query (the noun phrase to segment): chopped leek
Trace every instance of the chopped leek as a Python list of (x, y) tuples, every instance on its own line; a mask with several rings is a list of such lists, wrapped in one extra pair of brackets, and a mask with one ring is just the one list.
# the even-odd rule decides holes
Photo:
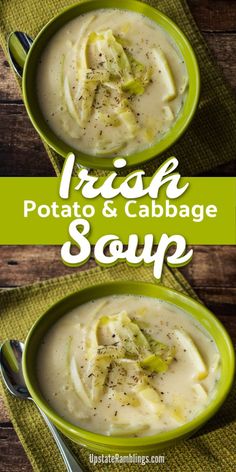
[(84, 22), (80, 30), (80, 33), (77, 41), (76, 42), (74, 47), (77, 55), (76, 60), (80, 68), (84, 69), (88, 69), (88, 65), (87, 50), (89, 41), (87, 40), (89, 39), (86, 33), (89, 25), (93, 22), (96, 17), (95, 15), (86, 20), (88, 21)]
[(220, 363), (220, 355), (217, 351), (214, 356), (214, 358), (211, 366), (211, 370), (214, 374), (218, 370)]
[(114, 394), (114, 399), (121, 403), (121, 404), (125, 404), (129, 403), (129, 405), (134, 406), (136, 406), (135, 407), (140, 405), (140, 402), (136, 394), (123, 392), (117, 391), (115, 391)]
[[(99, 328), (105, 325), (109, 322), (109, 317), (103, 316), (93, 321), (86, 344), (88, 349), (90, 349), (90, 357), (97, 355), (101, 357), (104, 356), (113, 358), (120, 357), (124, 354), (124, 350), (113, 345), (105, 346), (100, 344), (99, 339)], [(101, 308), (104, 304), (103, 302), (95, 312)]]
[(72, 122), (65, 118), (64, 120), (62, 117), (61, 122), (63, 128), (70, 137), (77, 140), (81, 138), (81, 131), (78, 127), (78, 122), (77, 124), (74, 118)]
[(132, 359), (123, 357), (125, 358), (116, 359), (116, 363), (122, 365), (127, 370), (130, 368), (134, 370), (135, 372), (140, 374), (143, 378), (144, 376), (144, 374), (141, 368), (140, 369), (140, 365), (136, 360)]
[(61, 62), (60, 81), (60, 96), (61, 96), (63, 100), (64, 98), (64, 84), (65, 68), (65, 55), (66, 54), (62, 55)]
[(166, 362), (167, 362), (168, 366), (173, 359), (175, 352), (175, 347), (173, 346), (169, 346), (163, 343), (162, 343), (155, 339), (147, 333), (145, 333), (145, 335), (148, 341), (152, 351), (155, 355), (162, 357)]
[(123, 109), (122, 109), (118, 112), (118, 116), (123, 123), (124, 123), (129, 133), (130, 138), (134, 138), (136, 135), (139, 129), (134, 113), (127, 107)]
[(120, 93), (120, 84), (118, 80), (111, 80), (104, 82), (103, 85), (111, 89), (111, 90), (115, 90), (116, 92)]
[(145, 337), (136, 323), (132, 322), (128, 316), (126, 311), (123, 311), (118, 314), (110, 318), (109, 327), (111, 331), (116, 333), (117, 336), (120, 340), (126, 351), (126, 356), (130, 356), (138, 358), (139, 354), (143, 355), (147, 355), (150, 351), (149, 344)]
[(127, 52), (127, 56), (130, 62), (132, 70), (134, 71), (135, 76), (142, 74), (146, 69), (145, 65), (144, 65), (135, 59), (131, 53)]
[(136, 78), (130, 78), (124, 82), (121, 87), (123, 91), (128, 92), (135, 95), (141, 95), (144, 93), (145, 89), (140, 80)]
[(108, 374), (108, 369), (111, 362), (111, 359), (108, 357), (100, 357), (96, 356), (90, 367), (91, 372), (89, 375), (93, 374), (92, 375), (92, 385), (91, 394), (93, 402), (97, 402), (100, 398), (103, 392), (105, 381)]
[(90, 373), (88, 377), (91, 376), (92, 378), (92, 383), (91, 394), (93, 402), (97, 402), (103, 393), (104, 387), (105, 382), (109, 371), (109, 367), (112, 361), (116, 360), (124, 356), (124, 350), (120, 349), (115, 346), (110, 345), (108, 346), (98, 346), (96, 350), (96, 354), (95, 351), (92, 356), (90, 356), (91, 360), (89, 366)]
[(92, 40), (96, 42), (99, 52), (104, 57), (106, 64), (106, 70), (108, 70), (113, 77), (118, 77), (121, 81), (121, 89), (130, 93), (135, 94), (143, 94), (145, 89), (144, 86), (139, 78), (133, 75), (130, 62), (126, 53), (121, 43), (115, 37), (110, 29), (99, 33), (94, 33), (92, 36)]
[[(92, 313), (91, 318), (92, 319), (94, 320), (99, 311), (104, 308), (107, 304), (108, 303), (107, 300), (103, 300), (101, 303), (96, 306)], [(99, 317), (100, 321), (101, 324), (101, 317)]]
[[(81, 40), (78, 40), (75, 47), (80, 50), (79, 56), (77, 61), (78, 67), (78, 85), (77, 90), (74, 96), (72, 95), (68, 78), (63, 79), (63, 85), (66, 104), (69, 112), (79, 125), (80, 127), (84, 127), (90, 118), (97, 89), (101, 85), (112, 88), (122, 96), (122, 91), (137, 95), (144, 93), (145, 87), (148, 83), (150, 79), (150, 71), (144, 66), (131, 56), (128, 57), (121, 43), (115, 37), (110, 29), (99, 33), (93, 32), (86, 36), (79, 47)], [(118, 127), (119, 121), (124, 123), (129, 133), (129, 138), (133, 138), (137, 135), (138, 128), (136, 120), (132, 110), (126, 105), (118, 110), (119, 120), (115, 122)], [(111, 142), (98, 138), (98, 144), (94, 154), (99, 155), (108, 155), (115, 154), (121, 150), (127, 143), (123, 141), (116, 146)], [(96, 70), (89, 68), (88, 47), (93, 43), (105, 60), (105, 67), (100, 68), (99, 64)], [(86, 31), (88, 25), (85, 28)]]
[(151, 79), (152, 75), (153, 72), (151, 67), (147, 67), (134, 58), (129, 52), (126, 52), (127, 56), (130, 62), (131, 68), (134, 75), (141, 83), (144, 87), (148, 85)]
[(99, 335), (98, 337), (100, 325), (101, 327), (103, 323), (103, 317), (94, 320), (94, 322), (93, 322), (87, 338), (86, 341), (86, 346), (88, 350), (88, 356), (90, 359), (95, 357), (94, 356), (98, 354), (99, 347), (103, 348), (103, 346), (100, 346), (99, 337)]
[(103, 69), (91, 70), (93, 69), (87, 69), (86, 72), (86, 80), (89, 81), (93, 81), (103, 83), (109, 81), (110, 76), (109, 72)]
[(92, 349), (97, 347), (99, 344), (98, 335), (98, 331), (100, 323), (100, 317), (93, 322), (89, 335), (87, 342), (87, 347)]
[(167, 370), (170, 363), (173, 359), (174, 353), (174, 348), (166, 345), (155, 340), (148, 335), (143, 333), (137, 323), (133, 322), (128, 316), (126, 311), (122, 311), (116, 315), (110, 317), (110, 322), (107, 323), (110, 331), (116, 334), (116, 336), (124, 346), (126, 357), (133, 359), (138, 362), (140, 367), (147, 369), (153, 372), (164, 372)]
[(96, 352), (98, 358), (108, 357), (112, 360), (121, 358), (125, 356), (125, 351), (124, 349), (117, 346), (112, 345), (108, 345), (104, 346), (103, 345), (99, 345)]
[(72, 336), (69, 336), (68, 342), (67, 344), (66, 361), (66, 367), (69, 373), (70, 369), (70, 365), (71, 355), (71, 350), (72, 340), (73, 340)]
[[(132, 27), (131, 23), (129, 22), (125, 22), (127, 23), (123, 23), (121, 26), (120, 31), (124, 34), (126, 34)], [(121, 41), (121, 39), (119, 36), (119, 41)]]
[(98, 120), (105, 125), (117, 127), (121, 124), (117, 114), (113, 113), (108, 114), (100, 111), (96, 111), (96, 119)]
[(124, 83), (132, 79), (132, 75), (131, 68), (128, 58), (121, 44), (117, 41), (112, 32), (112, 30), (107, 30), (104, 34), (104, 38), (107, 42), (108, 47), (112, 55), (113, 59), (113, 60), (117, 65), (119, 72), (121, 72)]
[(99, 53), (104, 57), (106, 65), (106, 70), (108, 70), (112, 75), (116, 76), (120, 76), (120, 68), (118, 62), (118, 54), (115, 46), (114, 48), (114, 43), (117, 44), (118, 49), (123, 51), (122, 46), (117, 43), (113, 35), (111, 30), (107, 30), (98, 34), (96, 33), (93, 34), (93, 39), (96, 43)]
[(90, 415), (87, 409), (83, 411), (82, 407), (78, 409), (78, 401), (76, 397), (70, 397), (69, 394), (66, 398), (66, 405), (68, 409), (69, 412), (73, 414), (73, 417), (79, 420), (88, 420), (90, 416)]
[(156, 135), (156, 130), (154, 128), (148, 127), (145, 129), (143, 129), (143, 136), (145, 141), (149, 143), (152, 143)]
[(168, 363), (159, 356), (152, 354), (144, 359), (140, 362), (140, 366), (151, 371), (152, 372), (158, 372), (156, 373), (166, 372), (168, 369)]
[(180, 406), (176, 406), (174, 407), (169, 409), (168, 412), (170, 414), (171, 418), (173, 418), (176, 422), (181, 423), (179, 424), (185, 423), (186, 419), (184, 413), (183, 414), (183, 410)]
[(76, 120), (76, 121), (80, 126), (80, 119), (75, 106), (74, 103), (71, 91), (68, 77), (66, 76), (64, 80), (64, 95), (65, 101), (68, 111), (72, 118)]

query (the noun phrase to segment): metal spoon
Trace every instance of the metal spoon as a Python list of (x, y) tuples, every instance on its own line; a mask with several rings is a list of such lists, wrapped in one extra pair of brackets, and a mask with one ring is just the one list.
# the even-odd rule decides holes
[[(22, 356), (24, 347), (23, 343), (16, 340), (12, 340), (8, 341), (5, 341), (0, 348), (0, 370), (4, 382), (11, 394), (18, 398), (26, 400), (33, 400), (27, 388), (23, 377), (22, 368)], [(38, 406), (38, 409), (52, 434), (60, 452), (68, 471), (71, 472), (83, 472), (83, 469), (79, 466), (78, 462), (66, 445), (58, 431), (42, 410)]]
[(8, 41), (7, 43), (8, 47), (8, 51), (11, 64), (18, 77), (22, 78), (23, 70), (27, 54), (34, 40), (24, 32), (17, 31), (11, 33), (8, 37)]

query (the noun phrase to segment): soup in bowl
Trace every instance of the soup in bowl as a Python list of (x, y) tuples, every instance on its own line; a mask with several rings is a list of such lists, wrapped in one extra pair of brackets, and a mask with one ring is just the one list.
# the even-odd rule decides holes
[(37, 87), (40, 107), (49, 125), (71, 148), (96, 157), (104, 157), (127, 156), (141, 151), (152, 146), (162, 139), (178, 119), (182, 111), (188, 90), (188, 75), (186, 65), (182, 55), (167, 33), (153, 21), (138, 13), (125, 10), (107, 8), (90, 12), (80, 16), (69, 22), (51, 39), (41, 57), (37, 79)]
[(204, 306), (189, 298), (168, 289), (147, 284), (129, 283), (114, 283), (90, 288), (77, 293), (63, 300), (50, 309), (35, 325), (28, 336), (23, 361), (25, 379), (32, 397), (59, 429), (71, 439), (96, 451), (137, 452), (145, 451), (146, 453), (169, 446), (174, 442), (191, 434), (207, 420), (221, 405), (231, 385), (234, 366), (233, 350), (229, 337), (219, 322)]
[(26, 106), (33, 124), (50, 146), (64, 157), (70, 152), (74, 152), (81, 164), (91, 167), (112, 168), (114, 159), (120, 156), (126, 157), (127, 166), (139, 164), (160, 154), (178, 139), (190, 123), (197, 106), (199, 95), (199, 71), (194, 53), (188, 41), (176, 25), (167, 17), (157, 10), (145, 4), (131, 0), (127, 2), (121, 1), (118, 6), (113, 0), (108, 4), (100, 0), (80, 3), (66, 10), (48, 24), (37, 37), (31, 48), (24, 68), (23, 89)]

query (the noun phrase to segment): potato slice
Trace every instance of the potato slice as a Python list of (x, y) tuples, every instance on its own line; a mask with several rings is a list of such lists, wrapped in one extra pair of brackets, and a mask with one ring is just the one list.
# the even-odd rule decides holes
[(175, 334), (181, 345), (188, 353), (193, 362), (194, 365), (196, 370), (193, 376), (194, 376), (195, 379), (200, 380), (204, 379), (208, 374), (208, 370), (206, 365), (196, 345), (191, 337), (184, 330), (176, 329)]
[(165, 407), (161, 401), (158, 393), (154, 388), (147, 384), (143, 383), (142, 383), (138, 385), (137, 385), (134, 390), (135, 390), (140, 399), (143, 403), (143, 404), (147, 406), (149, 411), (151, 410), (155, 415), (160, 416), (163, 412)]
[(208, 395), (205, 389), (200, 383), (197, 383), (193, 385), (192, 388), (194, 392), (197, 396), (199, 399), (199, 400), (203, 401), (207, 400), (208, 396)]
[(71, 359), (70, 366), (70, 374), (71, 380), (77, 394), (81, 400), (86, 406), (91, 407), (93, 406), (91, 399), (90, 399), (82, 380), (78, 369), (76, 361), (74, 355)]
[(110, 427), (110, 431), (109, 432), (111, 436), (129, 436), (134, 434), (138, 434), (148, 429), (150, 425), (146, 424), (137, 424), (131, 425), (128, 423), (119, 424), (115, 423), (112, 423)]

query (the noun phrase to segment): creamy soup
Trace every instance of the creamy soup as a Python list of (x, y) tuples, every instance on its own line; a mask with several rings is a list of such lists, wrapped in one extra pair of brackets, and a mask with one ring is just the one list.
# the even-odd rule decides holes
[(87, 430), (107, 435), (122, 436), (145, 436), (173, 429), (191, 420), (202, 411), (215, 395), (216, 387), (220, 372), (220, 357), (213, 339), (209, 335), (193, 318), (173, 305), (156, 299), (131, 295), (120, 295), (107, 297), (87, 303), (74, 309), (55, 323), (44, 338), (39, 350), (37, 371), (41, 390), (48, 403), (66, 420)]
[(104, 9), (90, 12), (80, 16), (69, 22), (57, 32), (49, 42), (42, 55), (38, 69), (37, 88), (40, 107), (49, 125), (62, 140), (74, 148), (91, 155), (102, 156), (128, 155), (147, 148), (162, 138), (174, 124), (181, 112), (188, 88), (188, 77), (185, 63), (176, 45), (163, 29), (143, 15), (125, 10)]

